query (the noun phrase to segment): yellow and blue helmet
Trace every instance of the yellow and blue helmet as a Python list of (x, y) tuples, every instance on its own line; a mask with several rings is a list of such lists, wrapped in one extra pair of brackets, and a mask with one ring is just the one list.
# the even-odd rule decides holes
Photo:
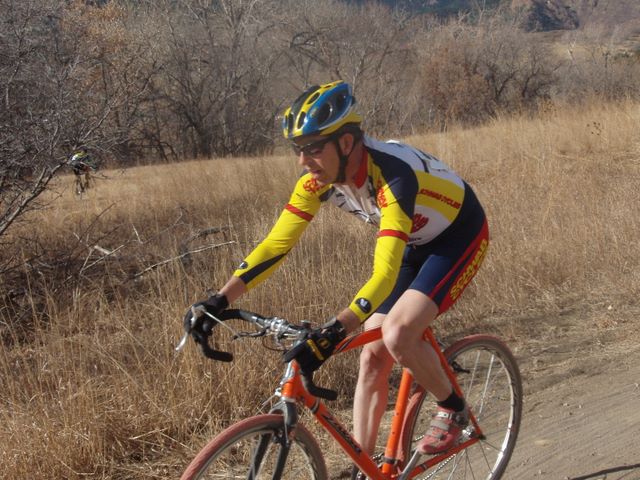
[(346, 124), (358, 124), (362, 123), (362, 117), (354, 111), (355, 99), (350, 85), (342, 81), (338, 81), (330, 83), (311, 87), (298, 97), (292, 105), (284, 111), (283, 126), (283, 136), (290, 140), (303, 136), (312, 135), (327, 135), (333, 133)]
[(87, 160), (89, 158), (89, 154), (84, 150), (79, 150), (75, 152), (74, 153), (69, 161), (74, 162), (78, 162)]

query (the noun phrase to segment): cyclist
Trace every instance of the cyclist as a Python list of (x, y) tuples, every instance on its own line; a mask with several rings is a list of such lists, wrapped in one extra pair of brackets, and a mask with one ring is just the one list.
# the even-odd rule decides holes
[(72, 169), (75, 176), (76, 193), (81, 193), (90, 187), (91, 172), (97, 170), (96, 166), (86, 148), (81, 148), (73, 153), (68, 162)]
[(201, 327), (204, 310), (215, 316), (246, 291), (268, 277), (283, 260), (323, 203), (331, 203), (378, 227), (372, 273), (350, 304), (324, 325), (310, 332), (306, 340), (287, 352), (283, 360), (297, 359), (303, 373), (310, 374), (321, 366), (347, 334), (365, 323), (365, 328), (382, 327), (382, 340), (365, 346), (360, 357), (360, 366), (354, 401), (354, 435), (365, 451), (373, 454), (379, 423), (387, 404), (388, 378), (395, 360), (412, 372), (417, 382), (435, 396), (438, 407), (431, 424), (418, 447), (423, 454), (439, 454), (455, 445), (468, 421), (468, 411), (464, 402), (453, 390), (435, 352), (421, 337), (423, 330), (453, 304), (478, 270), (488, 247), (488, 228), (483, 210), (470, 186), (435, 157), (410, 146), (393, 141), (381, 142), (364, 135), (360, 126), (362, 118), (354, 109), (355, 99), (348, 83), (338, 82), (308, 88), (284, 113), (283, 130), (305, 172), (298, 180), (290, 199), (270, 233), (245, 259), (220, 291), (206, 300), (193, 304), (183, 319), (188, 332), (194, 314), (196, 330)]

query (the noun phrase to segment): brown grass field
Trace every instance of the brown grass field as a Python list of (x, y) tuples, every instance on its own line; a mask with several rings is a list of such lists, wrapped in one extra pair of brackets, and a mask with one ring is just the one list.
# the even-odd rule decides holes
[[(44, 291), (45, 318), (35, 322), (27, 339), (19, 335), (7, 309), (0, 310), (5, 342), (0, 358), (0, 479), (110, 479), (175, 478), (206, 441), (229, 423), (259, 410), (273, 390), (281, 365), (278, 352), (263, 349), (259, 340), (232, 346), (238, 357), (233, 364), (214, 364), (201, 357), (192, 343), (178, 355), (172, 350), (181, 335), (181, 319), (187, 306), (211, 288), (222, 284), (242, 258), (267, 233), (283, 205), (300, 170), (289, 152), (281, 156), (203, 160), (108, 171), (82, 199), (72, 193), (72, 176), (60, 177), (49, 198), (49, 208), (36, 212), (13, 232), (16, 242), (22, 234), (61, 251), (72, 250), (81, 262), (82, 281), (67, 289), (63, 272), (48, 279), (29, 269), (27, 290)], [(566, 311), (595, 312), (584, 327), (596, 332), (617, 327), (616, 313), (637, 307), (640, 290), (640, 129), (640, 105), (629, 102), (607, 104), (593, 103), (588, 106), (549, 110), (535, 118), (521, 116), (500, 118), (483, 127), (416, 136), (404, 140), (440, 157), (474, 186), (489, 215), (492, 243), (483, 268), (460, 302), (437, 323), (440, 334), (450, 338), (481, 331), (501, 335), (526, 364), (531, 340), (544, 341), (555, 334), (555, 319)], [(344, 306), (369, 274), (374, 231), (339, 211), (326, 208), (315, 220), (277, 274), (241, 300), (239, 306), (262, 313), (320, 323)], [(347, 421), (356, 372), (352, 356), (327, 363), (318, 382), (338, 389), (342, 396), (335, 405)], [(185, 244), (191, 251), (200, 246), (225, 244), (190, 256), (188, 262), (170, 261), (132, 279), (146, 268), (179, 255), (186, 240), (209, 227), (227, 227), (222, 233), (198, 237)]]

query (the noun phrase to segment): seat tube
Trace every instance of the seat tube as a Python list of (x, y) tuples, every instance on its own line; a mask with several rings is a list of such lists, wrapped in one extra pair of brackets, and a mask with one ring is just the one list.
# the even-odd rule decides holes
[(401, 440), (401, 431), (406, 413), (411, 386), (413, 382), (413, 376), (407, 369), (403, 369), (403, 372), (397, 396), (390, 430), (384, 456), (384, 462), (382, 466), (382, 471), (385, 475), (394, 473), (395, 465), (399, 459), (397, 457), (399, 444)]

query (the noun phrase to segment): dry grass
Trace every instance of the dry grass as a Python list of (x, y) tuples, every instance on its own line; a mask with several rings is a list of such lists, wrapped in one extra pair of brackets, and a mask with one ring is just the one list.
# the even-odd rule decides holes
[[(204, 441), (228, 422), (258, 410), (271, 391), (279, 368), (278, 353), (263, 350), (257, 341), (234, 348), (239, 361), (229, 365), (207, 363), (191, 345), (184, 354), (174, 356), (172, 348), (181, 332), (180, 319), (186, 306), (211, 286), (221, 285), (239, 260), (270, 229), (299, 171), (292, 158), (221, 159), (111, 171), (82, 201), (71, 195), (71, 178), (61, 178), (49, 210), (38, 213), (14, 235), (30, 235), (49, 245), (75, 245), (91, 263), (98, 258), (88, 247), (97, 244), (130, 261), (127, 265), (102, 261), (84, 271), (87, 281), (67, 290), (48, 283), (38, 308), (45, 308), (48, 321), (36, 321), (28, 343), (16, 337), (9, 309), (0, 310), (1, 319), (15, 339), (0, 355), (0, 461), (3, 478), (174, 478)], [(638, 191), (640, 176), (640, 110), (637, 104), (623, 103), (546, 112), (541, 118), (503, 118), (481, 128), (414, 137), (406, 140), (441, 157), (474, 185), (489, 215), (492, 238), (490, 253), (474, 285), (441, 324), (445, 334), (456, 335), (473, 330), (497, 331), (514, 343), (542, 334), (550, 323), (544, 319), (577, 305), (584, 308), (605, 302), (619, 306), (634, 303), (640, 293)], [(322, 321), (346, 303), (368, 275), (373, 235), (367, 226), (333, 210), (322, 212), (283, 267), (265, 284), (241, 301), (244, 308), (291, 318)], [(183, 239), (210, 226), (229, 226), (227, 235), (201, 239), (200, 243), (230, 241), (236, 243), (193, 256), (190, 265), (175, 261), (152, 271), (136, 282), (127, 280), (126, 268), (137, 271), (160, 259), (175, 256)], [(348, 407), (355, 372), (353, 356), (341, 361), (340, 376), (332, 376), (328, 367), (319, 382), (336, 386), (343, 394), (339, 407)], [(29, 289), (44, 280), (29, 272)]]

